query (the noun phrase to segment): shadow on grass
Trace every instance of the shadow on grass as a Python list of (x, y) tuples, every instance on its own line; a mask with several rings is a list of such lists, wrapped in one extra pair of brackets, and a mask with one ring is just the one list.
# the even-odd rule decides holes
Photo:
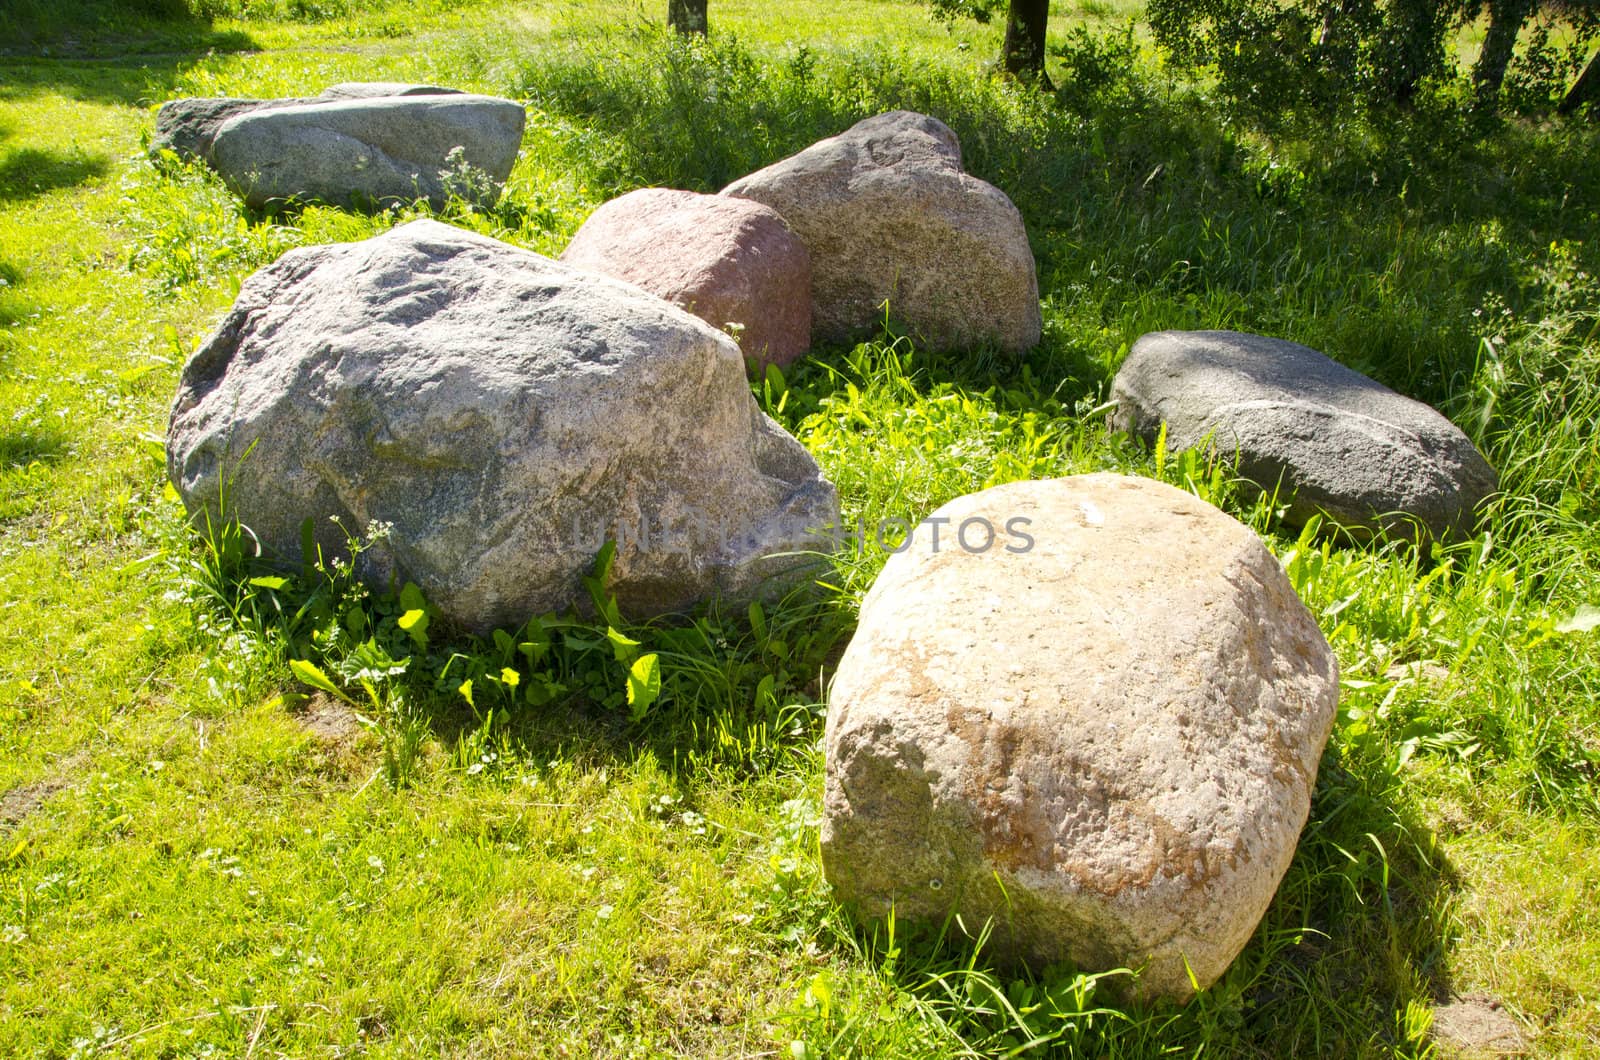
[[(21, 269), (0, 257), (0, 329), (4, 329), (27, 318), (38, 310), (38, 306), (22, 294), (24, 277)], [(4, 333), (0, 332), (0, 341)], [(5, 347), (0, 343), (0, 350)]]
[(0, 468), (25, 467), (35, 463), (52, 463), (67, 455), (67, 444), (65, 438), (57, 432), (21, 428), (0, 432)]
[(67, 154), (50, 150), (24, 147), (7, 150), (0, 158), (0, 202), (13, 202), (39, 196), (58, 189), (73, 187), (104, 176), (110, 169), (109, 159), (102, 155), (82, 153)]
[(10, 0), (0, 15), (0, 65), (19, 58), (46, 58), (54, 62), (84, 59), (103, 61), (142, 55), (162, 58), (171, 54), (245, 50), (255, 45), (249, 36), (241, 31), (215, 31), (209, 18), (196, 14), (184, 0)]
[[(186, 70), (204, 59), (213, 46), (198, 41), (190, 46), (148, 54), (125, 54), (112, 57), (83, 59), (48, 59), (0, 56), (0, 102), (25, 102), (53, 92), (81, 102), (130, 106), (149, 106), (164, 99)], [(240, 47), (227, 50), (244, 50), (252, 46), (246, 37)]]

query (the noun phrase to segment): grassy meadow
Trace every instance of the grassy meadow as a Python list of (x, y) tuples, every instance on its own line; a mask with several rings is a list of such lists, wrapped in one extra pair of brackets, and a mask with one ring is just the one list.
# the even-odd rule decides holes
[[(990, 77), (998, 27), (936, 24), (915, 0), (712, 0), (710, 43), (670, 41), (660, 6), (577, 0), (210, 0), (191, 4), (19, 1), (0, 17), (0, 1056), (662, 1056), (1446, 1056), (1433, 1015), (1455, 996), (1500, 1004), (1535, 1056), (1600, 1056), (1600, 164), (1600, 126), (1477, 121), (1442, 104), (1263, 137), (1239, 126), (1153, 51), (1122, 0), (1061, 3), (1052, 17), (1051, 97)], [(478, 641), (415, 622), (419, 601), (372, 597), (334, 565), (283, 578), (253, 567), (236, 534), (193, 535), (165, 479), (163, 434), (180, 364), (225, 311), (243, 278), (294, 245), (365, 238), (426, 208), (367, 217), (321, 208), (250, 214), (205, 170), (146, 156), (156, 104), (179, 95), (309, 95), (338, 80), (427, 80), (527, 101), (525, 150), (497, 207), (450, 206), (442, 218), (553, 255), (600, 202), (642, 185), (711, 190), (875, 112), (902, 106), (939, 116), (960, 134), (967, 164), (1021, 207), (1038, 263), (1046, 337), (1029, 356), (930, 355), (893, 331), (756, 383), (757, 399), (817, 455), (854, 520), (918, 519), (951, 497), (1001, 482), (1106, 469), (1163, 478), (1218, 503), (1263, 533), (1340, 656), (1341, 708), (1297, 857), (1255, 938), (1224, 979), (1184, 1008), (1119, 1006), (1111, 981), (1062, 969), (1027, 977), (916, 924), (867, 931), (832, 904), (816, 854), (827, 677), (883, 555), (842, 553), (822, 591), (783, 606), (643, 626), (523, 628)], [(1138, 447), (1105, 429), (1110, 376), (1137, 336), (1161, 328), (1237, 328), (1303, 341), (1450, 415), (1501, 471), (1503, 489), (1474, 537), (1420, 556), (1394, 545), (1351, 548), (1282, 529), (1270, 504), (1244, 502), (1223, 468)], [(647, 711), (627, 705), (628, 668), (655, 655), (661, 692)]]

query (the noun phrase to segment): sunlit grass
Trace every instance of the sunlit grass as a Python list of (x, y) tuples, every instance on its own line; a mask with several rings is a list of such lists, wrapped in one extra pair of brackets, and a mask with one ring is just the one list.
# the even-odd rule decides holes
[[(118, 60), (0, 60), (0, 175), (0, 923), (0, 1054), (418, 1054), (933, 1056), (1001, 1053), (1035, 1038), (1061, 1055), (1425, 1055), (1427, 1012), (1448, 993), (1490, 992), (1515, 1012), (1543, 1056), (1600, 1049), (1595, 785), (1600, 754), (1600, 636), (1566, 621), (1600, 598), (1600, 245), (1594, 132), (1511, 125), (1475, 146), (1444, 116), (1269, 144), (1231, 128), (1207, 101), (1156, 70), (1141, 38), (1070, 42), (1072, 19), (1119, 27), (1131, 8), (1057, 4), (1059, 100), (985, 77), (997, 28), (939, 26), (914, 2), (770, 5), (712, 0), (713, 46), (687, 49), (657, 35), (653, 5), (429, 3), (355, 6), (314, 21), (217, 20)], [(855, 350), (824, 350), (759, 398), (817, 454), (854, 520), (917, 519), (953, 496), (1004, 481), (1106, 469), (1162, 477), (1221, 504), (1265, 534), (1340, 655), (1344, 700), (1300, 852), (1257, 937), (1222, 983), (1184, 1011), (1127, 1009), (1069, 970), (1027, 980), (914, 925), (861, 933), (830, 904), (815, 854), (820, 722), (828, 666), (884, 556), (873, 548), (840, 556), (823, 594), (785, 608), (629, 629), (663, 664), (663, 697), (639, 726), (607, 707), (622, 674), (579, 646), (557, 644), (547, 671), (588, 691), (569, 707), (528, 707), (481, 677), (471, 706), (439, 672), (458, 649), (496, 675), (501, 644), (445, 639), (417, 649), (373, 728), (291, 678), (290, 659), (337, 669), (340, 652), (277, 620), (275, 606), (324, 583), (263, 590), (199, 553), (163, 483), (162, 436), (177, 369), (251, 272), (293, 245), (364, 238), (418, 211), (367, 218), (321, 208), (268, 218), (246, 212), (206, 172), (144, 158), (155, 103), (179, 94), (299, 94), (344, 79), (429, 80), (531, 100), (525, 149), (499, 207), (445, 211), (450, 220), (553, 254), (600, 201), (645, 183), (710, 189), (879, 110), (905, 105), (937, 114), (960, 132), (968, 166), (1018, 201), (1039, 261), (1046, 341), (1020, 362), (979, 351), (933, 358), (890, 333)], [(1165, 327), (1240, 327), (1304, 341), (1446, 411), (1502, 469), (1504, 490), (1477, 537), (1423, 557), (1393, 546), (1346, 550), (1280, 527), (1270, 506), (1244, 504), (1221, 468), (1147, 453), (1103, 429), (1109, 376), (1139, 333)], [(404, 656), (396, 600), (360, 599), (375, 636)], [(389, 725), (421, 719), (402, 767)]]

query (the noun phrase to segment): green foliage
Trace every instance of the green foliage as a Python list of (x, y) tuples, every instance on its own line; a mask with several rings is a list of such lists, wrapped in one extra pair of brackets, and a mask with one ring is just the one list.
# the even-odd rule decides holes
[(997, 14), (1006, 9), (1007, 0), (930, 0), (932, 13), (936, 19), (945, 22), (951, 22), (965, 18), (969, 18), (979, 23), (987, 23)]
[(1447, 73), (1447, 37), (1466, 11), (1450, 3), (1410, 0), (1380, 3), (1375, 0), (1310, 0), (1302, 3), (1277, 0), (1152, 0), (1147, 12), (1155, 38), (1179, 65), (1208, 67), (1215, 72), (1217, 92), (1251, 121), (1277, 132), (1294, 120), (1319, 121), (1352, 107), (1377, 107), (1412, 101), (1425, 80)]
[(1538, 3), (1493, 106), (1483, 108), (1484, 98), (1466, 90), (1466, 71), (1457, 60), (1458, 42), (1487, 6), (1477, 0), (1387, 0), (1152, 0), (1147, 9), (1153, 36), (1177, 66), (1214, 77), (1217, 92), (1235, 116), (1271, 135), (1306, 134), (1325, 121), (1413, 106), (1475, 113), (1474, 136), (1492, 125), (1497, 106), (1519, 113), (1548, 113), (1558, 104), (1600, 37), (1600, 10), (1590, 3)]

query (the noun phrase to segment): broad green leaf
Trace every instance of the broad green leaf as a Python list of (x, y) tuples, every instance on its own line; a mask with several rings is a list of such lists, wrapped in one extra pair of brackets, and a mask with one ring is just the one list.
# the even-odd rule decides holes
[(582, 580), (598, 615), (612, 626), (619, 626), (623, 624), (616, 601), (609, 591), (609, 579), (616, 552), (616, 541), (609, 538), (598, 552), (590, 574)]
[(419, 606), (406, 611), (398, 618), (398, 624), (401, 629), (406, 632), (419, 649), (426, 649), (428, 642), (427, 631), (429, 624), (429, 617), (425, 609)]
[(276, 590), (283, 590), (290, 584), (287, 578), (272, 576), (261, 576), (249, 579), (250, 586)]
[(399, 597), (401, 605), (406, 611), (426, 609), (426, 598), (418, 586), (411, 582), (407, 582), (402, 589)]
[(320, 562), (320, 550), (316, 541), (314, 520), (310, 517), (306, 517), (301, 523), (299, 530), (302, 554), (301, 559), (302, 571), (308, 582), (312, 580), (313, 575)]
[(613, 627), (608, 626), (606, 633), (607, 638), (611, 643), (616, 660), (621, 663), (629, 663), (637, 654), (637, 649), (641, 646), (641, 642), (631, 638), (620, 632)]
[(289, 664), (292, 674), (302, 683), (339, 698), (345, 698), (341, 689), (329, 678), (327, 674), (313, 663), (303, 660), (291, 660)]
[(661, 688), (661, 679), (658, 656), (651, 653), (639, 657), (630, 668), (627, 683), (627, 700), (632, 720), (637, 721), (642, 719), (659, 696)]

